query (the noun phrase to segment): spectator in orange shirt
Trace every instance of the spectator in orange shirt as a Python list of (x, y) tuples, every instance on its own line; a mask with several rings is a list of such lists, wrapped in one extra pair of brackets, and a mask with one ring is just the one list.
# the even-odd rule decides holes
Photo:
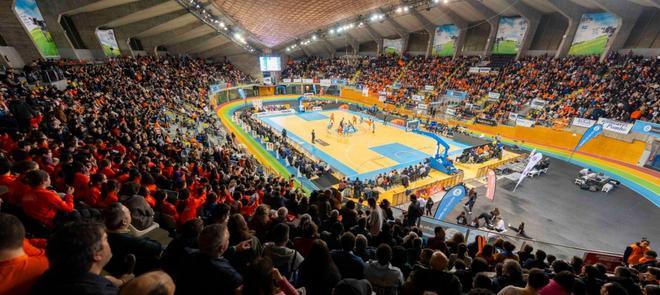
[(39, 168), (38, 164), (33, 161), (20, 161), (22, 162), (15, 163), (12, 167), (12, 172), (17, 176), (12, 183), (8, 185), (9, 191), (9, 196), (7, 196), (7, 203), (17, 207), (21, 205), (21, 200), (26, 190), (30, 188), (24, 182), (25, 175), (31, 171), (38, 170)]
[(0, 283), (0, 294), (13, 294), (15, 295), (28, 294), (31, 287), (40, 275), (48, 269), (48, 261), (44, 252), (42, 250), (37, 256), (30, 256), (23, 250), (23, 245), (25, 237), (25, 228), (18, 218), (9, 214), (0, 213)]
[(53, 220), (59, 212), (71, 213), (74, 209), (73, 196), (74, 188), (68, 187), (64, 198), (60, 197), (55, 191), (48, 189), (51, 183), (49, 175), (44, 170), (35, 170), (29, 172), (25, 177), (25, 181), (29, 186), (24, 195), (21, 204), (26, 215), (34, 219), (49, 228), (53, 228)]
[(107, 176), (101, 173), (96, 173), (98, 174), (93, 174), (90, 178), (89, 191), (85, 200), (83, 201), (88, 205), (93, 207), (98, 208), (101, 201), (102, 193), (102, 189), (103, 185), (107, 182)]
[(1, 160), (0, 163), (0, 198), (5, 199), (9, 194), (9, 186), (15, 181), (16, 177), (10, 173), (11, 164), (5, 160)]

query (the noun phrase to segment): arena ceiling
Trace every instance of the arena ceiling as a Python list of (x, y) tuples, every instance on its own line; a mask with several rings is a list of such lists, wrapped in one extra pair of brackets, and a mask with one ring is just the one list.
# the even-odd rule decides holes
[[(130, 51), (128, 41), (132, 38), (138, 38), (146, 50), (152, 50), (158, 46), (166, 47), (172, 54), (189, 54), (209, 59), (256, 54), (263, 50), (283, 53), (286, 47), (316, 35), (318, 39), (289, 54), (294, 55), (306, 54), (311, 55), (334, 53), (335, 50), (382, 38), (391, 38), (425, 30), (429, 32), (437, 25), (462, 22), (471, 26), (497, 15), (505, 16), (520, 15), (520, 7), (531, 9), (540, 15), (559, 11), (555, 4), (562, 3), (583, 11), (602, 11), (613, 5), (660, 9), (660, 0), (80, 0), (72, 1), (50, 0), (36, 0), (54, 39), (61, 44), (69, 43), (59, 23), (61, 14), (72, 18), (86, 44), (98, 43), (93, 33), (96, 28), (113, 28), (122, 53)], [(197, 6), (227, 26), (226, 31), (204, 21), (191, 9), (191, 5)], [(364, 24), (341, 34), (327, 34), (329, 29), (349, 23), (357, 24), (364, 19)], [(375, 13), (384, 13), (388, 17), (375, 21), (369, 21), (369, 17)], [(408, 5), (412, 8), (404, 13), (392, 13), (400, 5)], [(246, 51), (245, 43), (255, 48), (255, 52)], [(244, 44), (237, 42), (234, 34), (240, 34)]]

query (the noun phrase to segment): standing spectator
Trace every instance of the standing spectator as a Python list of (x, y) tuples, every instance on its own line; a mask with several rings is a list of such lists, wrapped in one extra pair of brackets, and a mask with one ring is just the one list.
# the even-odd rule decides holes
[(264, 245), (263, 256), (271, 259), (274, 265), (285, 278), (292, 279), (294, 274), (298, 269), (304, 258), (299, 252), (286, 246), (289, 240), (289, 226), (283, 223), (280, 223), (274, 227), (272, 232), (273, 242), (269, 242)]
[(354, 254), (353, 255), (353, 250), (355, 247), (355, 236), (349, 232), (345, 232), (341, 237), (341, 250), (332, 250), (331, 255), (341, 274), (343, 279), (347, 278), (362, 279), (364, 278), (364, 263), (362, 259)]
[(14, 294), (19, 295), (28, 294), (31, 287), (40, 275), (48, 269), (48, 261), (45, 254), (42, 250), (36, 255), (28, 255), (24, 250), (25, 232), (25, 228), (18, 218), (10, 214), (0, 213), (0, 278), (2, 282), (0, 285), (0, 294)]
[(405, 223), (409, 226), (414, 226), (418, 224), (420, 219), (423, 214), (423, 210), (424, 210), (420, 205), (417, 199), (417, 196), (411, 193), (410, 198), (410, 204), (408, 207), (406, 220), (408, 221)]
[(381, 244), (376, 251), (376, 260), (369, 261), (366, 265), (364, 273), (365, 277), (371, 284), (374, 290), (377, 294), (388, 295), (394, 295), (399, 294), (399, 289), (403, 284), (404, 281), (403, 274), (399, 268), (391, 265), (392, 253), (392, 249), (386, 244)]
[(258, 258), (249, 265), (245, 273), (244, 282), (241, 294), (284, 295), (298, 295), (297, 291), (289, 282), (286, 277), (280, 274), (277, 268), (273, 267), (272, 261), (266, 257)]
[(470, 215), (472, 213), (472, 209), (475, 203), (476, 203), (477, 195), (475, 188), (471, 188), (468, 193), (468, 200), (465, 204), (464, 206), (468, 211)]
[(101, 224), (93, 223), (70, 223), (58, 229), (48, 241), (46, 251), (50, 267), (38, 280), (33, 287), (31, 294), (117, 294), (119, 287), (132, 278), (132, 275), (125, 275), (118, 279), (110, 276), (101, 276), (101, 271), (110, 260), (112, 255), (106, 232)]
[(325, 242), (319, 239), (318, 239), (313, 242), (309, 253), (301, 265), (299, 274), (298, 285), (305, 288), (308, 294), (312, 294), (327, 295), (331, 294), (332, 287), (341, 279), (341, 275), (336, 265), (331, 257), (329, 250)]
[(372, 198), (368, 198), (368, 204), (370, 209), (370, 213), (368, 221), (369, 232), (370, 232), (372, 237), (376, 237), (381, 231), (384, 221), (384, 214), (381, 208), (376, 205), (376, 199)]
[(647, 250), (651, 250), (650, 246), (650, 242), (647, 238), (642, 238), (641, 241), (630, 244), (626, 249), (624, 255), (624, 261), (629, 265), (633, 266), (639, 264), (641, 259), (643, 258), (644, 254)]

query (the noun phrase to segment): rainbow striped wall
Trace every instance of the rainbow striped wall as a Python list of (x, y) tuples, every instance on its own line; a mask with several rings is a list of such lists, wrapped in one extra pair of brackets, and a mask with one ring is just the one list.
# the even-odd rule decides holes
[[(617, 163), (578, 152), (571, 157), (570, 151), (547, 146), (516, 142), (503, 137), (505, 143), (518, 145), (529, 150), (534, 149), (547, 155), (567, 161), (580, 166), (587, 167), (595, 171), (604, 173), (618, 180), (623, 184), (641, 195), (660, 208), (660, 179), (657, 172), (623, 163)], [(284, 96), (268, 96), (249, 99), (245, 102), (241, 100), (232, 101), (220, 105), (216, 111), (222, 122), (230, 132), (234, 133), (239, 141), (246, 145), (248, 151), (254, 155), (257, 160), (279, 174), (288, 177), (290, 172), (237, 124), (231, 120), (233, 112), (254, 100), (269, 101), (296, 101), (299, 96), (282, 95)], [(359, 100), (330, 96), (320, 96), (319, 98), (363, 105), (365, 104)]]

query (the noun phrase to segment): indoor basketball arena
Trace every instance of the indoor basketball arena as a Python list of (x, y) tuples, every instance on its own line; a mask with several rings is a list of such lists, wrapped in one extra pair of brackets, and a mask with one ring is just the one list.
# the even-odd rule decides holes
[(0, 0), (0, 294), (67, 294), (420, 295), (660, 295), (660, 271), (656, 249), (660, 239), (660, 0)]

